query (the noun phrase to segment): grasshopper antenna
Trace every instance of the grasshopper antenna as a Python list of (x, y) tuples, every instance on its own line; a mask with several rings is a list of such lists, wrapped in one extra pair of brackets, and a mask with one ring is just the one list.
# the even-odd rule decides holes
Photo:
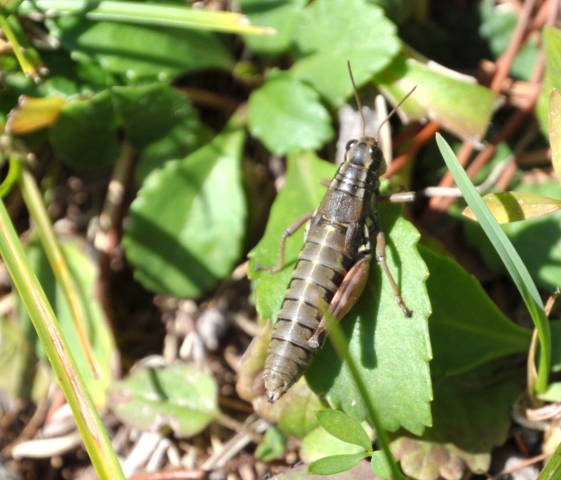
[(411, 96), (417, 87), (418, 86), (414, 86), (407, 94), (391, 111), (386, 117), (380, 124), (377, 130), (376, 137), (374, 138), (378, 138), (382, 127), (391, 117), (397, 110), (405, 101), (409, 96)]
[(366, 121), (363, 112), (363, 108), (359, 97), (357, 88), (354, 79), (352, 72), (350, 61), (347, 61), (348, 68), (354, 92), (355, 98), (360, 114), (363, 128), (362, 129), (362, 136), (365, 136)]

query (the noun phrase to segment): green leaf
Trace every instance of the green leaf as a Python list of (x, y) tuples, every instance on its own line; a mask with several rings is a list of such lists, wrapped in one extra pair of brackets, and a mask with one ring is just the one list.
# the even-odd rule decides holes
[(427, 281), (427, 285), (434, 311), (430, 319), (430, 333), (434, 356), (432, 371), (450, 375), (454, 375), (465, 372), (490, 360), (514, 354), (527, 352), (530, 344), (531, 332), (516, 325), (503, 314), (488, 296), (478, 280), (463, 269), (450, 257), (438, 254), (420, 245), (419, 249), (431, 273)]
[(440, 374), (433, 374), (434, 400), (432, 405), (434, 422), (433, 427), (426, 429), (422, 439), (433, 442), (450, 443), (467, 452), (490, 453), (492, 449), (506, 442), (511, 422), (510, 413), (513, 403), (518, 396), (524, 383), (524, 372), (522, 367), (513, 368), (510, 358), (498, 361), (493, 361), (460, 375), (451, 376)]
[(553, 89), (551, 92), (549, 99), (548, 112), (548, 118), (549, 132), (552, 154), (552, 164), (558, 180), (561, 184), (561, 96), (557, 90)]
[(328, 112), (319, 101), (317, 93), (310, 87), (293, 78), (289, 73), (283, 72), (272, 76), (259, 88), (253, 91), (249, 98), (248, 107), (248, 120), (250, 132), (264, 144), (271, 152), (281, 155), (291, 151), (317, 149), (333, 137), (333, 133)]
[[(355, 79), (358, 85), (367, 81), (371, 75), (380, 71), (387, 66), (400, 49), (400, 44), (396, 28), (384, 15), (383, 10), (362, 0), (318, 0), (310, 4), (302, 13), (295, 35), (295, 39), (300, 57), (292, 67), (291, 71), (295, 77), (310, 84), (334, 107), (341, 106), (352, 91), (352, 87), (346, 66), (347, 60), (351, 63)], [(377, 32), (371, 36), (366, 32)]]
[(259, 55), (268, 56), (276, 56), (286, 51), (290, 46), (292, 42), (293, 33), (301, 11), (306, 4), (306, 0), (291, 0), (271, 2), (270, 0), (240, 0), (239, 3), (242, 11), (250, 20), (253, 25), (257, 25), (271, 27), (275, 29), (276, 33), (275, 35), (260, 37), (253, 35), (244, 35), (244, 41), (251, 51)]
[(399, 54), (385, 70), (374, 77), (375, 82), (383, 93), (389, 97), (395, 105), (416, 85), (418, 90), (399, 108), (408, 119), (417, 119), (427, 117), (438, 122), (448, 130), (464, 139), (478, 141), (484, 136), (494, 110), (501, 100), (501, 95), (475, 83), (471, 77), (466, 77), (440, 66), (436, 67), (409, 50), (405, 53)]
[(344, 442), (360, 446), (367, 451), (372, 451), (372, 442), (360, 424), (354, 419), (348, 415), (338, 410), (322, 410), (317, 413), (318, 421), (323, 428), (334, 437)]
[(138, 152), (151, 144), (166, 137), (174, 127), (188, 122), (192, 124), (197, 122), (198, 116), (188, 100), (166, 84), (157, 83), (138, 86), (118, 87), (113, 87), (111, 91), (115, 109), (120, 116), (127, 133), (127, 139)]
[[(483, 197), (485, 203), (498, 223), (510, 223), (540, 216), (548, 214), (561, 209), (561, 201), (548, 197), (529, 193), (512, 191), (514, 192), (505, 192), (488, 194)], [(466, 207), (463, 213), (467, 217), (473, 220), (477, 220), (470, 207)]]
[[(394, 296), (386, 277), (376, 262), (372, 262), (369, 281), (358, 303), (342, 321), (341, 325), (349, 342), (349, 353), (360, 369), (360, 376), (368, 387), (375, 407), (385, 429), (391, 431), (401, 427), (420, 434), (426, 425), (431, 425), (430, 403), (432, 396), (428, 362), (431, 357), (427, 320), (431, 311), (425, 285), (428, 271), (416, 248), (419, 235), (413, 226), (400, 216), (402, 207), (383, 203), (380, 207), (382, 228), (386, 235), (388, 250), (387, 255), (388, 265), (401, 289), (405, 303), (413, 312), (413, 318), (406, 318), (396, 304)], [(363, 402), (359, 396), (346, 365), (341, 365), (329, 343), (319, 352), (306, 377), (312, 389), (319, 394), (324, 394), (333, 408), (341, 409), (358, 420), (364, 419), (366, 410)]]
[(286, 450), (286, 436), (277, 427), (272, 427), (267, 430), (264, 437), (263, 442), (258, 445), (255, 451), (256, 458), (266, 462), (282, 458)]
[(365, 448), (341, 441), (329, 434), (322, 428), (318, 427), (308, 433), (302, 440), (299, 454), (302, 461), (309, 463), (324, 457), (340, 454), (350, 454), (363, 453)]
[(90, 99), (70, 102), (66, 103), (49, 132), (50, 140), (57, 155), (69, 165), (79, 168), (98, 168), (113, 165), (119, 154), (119, 145), (116, 134), (116, 120), (109, 91), (103, 91)]
[(330, 475), (346, 471), (352, 468), (365, 458), (370, 455), (366, 452), (363, 453), (336, 455), (320, 459), (310, 464), (308, 468), (308, 473), (315, 475)]
[(214, 379), (194, 367), (186, 365), (176, 365), (160, 368), (139, 368), (125, 379), (112, 385), (109, 392), (110, 406), (114, 414), (123, 422), (143, 430), (166, 432), (170, 428), (178, 438), (190, 437), (204, 430), (219, 414), (217, 403), (217, 387)]
[(241, 182), (241, 157), (245, 136), (234, 118), (227, 128), (207, 145), (180, 161), (170, 163), (147, 178), (131, 208), (131, 219), (123, 243), (128, 258), (135, 269), (135, 277), (147, 288), (156, 292), (183, 297), (197, 297), (229, 273), (241, 256), (246, 210), (243, 188)]
[(488, 237), (500, 256), (524, 300), (538, 332), (540, 343), (540, 352), (538, 370), (538, 378), (535, 386), (537, 394), (546, 391), (550, 366), (551, 342), (549, 324), (544, 311), (543, 303), (535, 285), (526, 267), (518, 254), (488, 209), (458, 161), (450, 147), (441, 135), (437, 134), (437, 142), (444, 159), (464, 197), (473, 210)]
[(106, 71), (121, 75), (130, 80), (145, 78), (164, 80), (176, 77), (180, 74), (214, 68), (227, 71), (231, 70), (234, 64), (230, 53), (222, 44), (213, 33), (204, 31), (100, 21), (93, 22), (77, 17), (68, 17), (50, 21), (49, 26), (52, 34), (59, 39), (63, 47), (68, 50), (75, 56), (79, 54), (82, 60), (92, 60), (102, 65)]
[[(106, 392), (113, 376), (111, 368), (112, 358), (115, 354), (115, 344), (100, 301), (95, 297), (94, 292), (98, 277), (98, 272), (91, 258), (86, 255), (86, 246), (78, 241), (66, 241), (60, 245), (74, 282), (78, 290), (76, 294), (81, 304), (81, 310), (84, 314), (83, 321), (88, 332), (97, 364), (101, 373), (100, 377), (95, 376), (79, 341), (72, 314), (63, 291), (56, 281), (46, 255), (41, 245), (37, 242), (31, 243), (27, 250), (29, 259), (50, 303), (53, 307), (62, 332), (70, 347), (71, 352), (81, 375), (95, 404), (99, 408), (103, 408), (106, 403)], [(29, 336), (36, 341), (37, 355), (41, 358), (45, 358), (45, 353), (31, 326), (29, 317), (21, 304), (20, 315)]]
[[(388, 265), (401, 288), (406, 305), (413, 310), (413, 318), (407, 319), (396, 304), (391, 287), (376, 262), (372, 262), (370, 279), (364, 293), (356, 306), (341, 323), (350, 341), (350, 353), (360, 368), (361, 375), (371, 390), (378, 411), (387, 429), (394, 430), (402, 426), (418, 434), (431, 422), (429, 403), (431, 398), (430, 377), (427, 363), (430, 358), (430, 352), (427, 319), (430, 313), (430, 306), (425, 287), (427, 270), (416, 249), (418, 233), (409, 222), (400, 217), (400, 206), (382, 204), (379, 210), (388, 245)], [(333, 176), (333, 166), (322, 167), (323, 163), (306, 154), (289, 157), (288, 170), (285, 186), (275, 201), (265, 235), (251, 254), (249, 273), (256, 281), (256, 305), (261, 316), (275, 318), (297, 256), (303, 241), (303, 231), (292, 236), (287, 242), (285, 267), (279, 273), (253, 272), (256, 264), (273, 265), (277, 263), (281, 235), (288, 225), (305, 213), (317, 208), (326, 187), (319, 187), (319, 179)], [(318, 354), (306, 376), (308, 383), (317, 394), (325, 395), (332, 407), (341, 409), (358, 420), (365, 419), (365, 408), (357, 393), (346, 366), (342, 366), (331, 346), (327, 344)]]
[(387, 479), (391, 477), (392, 471), (389, 463), (386, 456), (383, 451), (379, 450), (374, 452), (371, 459), (371, 465), (373, 473), (378, 477), (383, 479)]

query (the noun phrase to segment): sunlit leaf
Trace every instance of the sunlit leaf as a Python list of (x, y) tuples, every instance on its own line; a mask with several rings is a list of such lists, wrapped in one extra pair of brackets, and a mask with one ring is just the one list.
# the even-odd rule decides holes
[[(514, 192), (505, 192), (488, 194), (483, 197), (485, 203), (495, 218), (499, 223), (510, 223), (527, 219), (541, 216), (561, 209), (561, 201), (548, 197), (529, 193), (512, 191)], [(463, 212), (466, 217), (476, 220), (476, 218), (469, 206)]]
[(219, 414), (217, 402), (217, 387), (214, 379), (194, 367), (186, 365), (176, 365), (159, 368), (139, 368), (126, 378), (112, 385), (109, 394), (110, 407), (116, 416), (125, 423), (140, 429), (155, 432), (171, 429), (178, 438), (190, 437), (202, 431)]
[(328, 112), (319, 101), (318, 94), (312, 88), (297, 80), (288, 73), (278, 73), (270, 78), (259, 88), (253, 91), (248, 101), (248, 121), (250, 132), (264, 144), (272, 152), (278, 154), (302, 150), (312, 150), (318, 148), (334, 136)]
[(22, 96), (19, 101), (17, 107), (10, 112), (6, 126), (6, 130), (14, 134), (25, 134), (43, 128), (50, 126), (57, 118), (65, 102), (63, 98), (59, 97), (43, 98), (35, 98)]
[(337, 410), (322, 410), (317, 413), (318, 422), (325, 430), (334, 437), (344, 442), (354, 444), (360, 446), (365, 450), (372, 451), (372, 444), (370, 439), (361, 425), (356, 420), (342, 412)]
[[(375, 73), (380, 71), (387, 66), (400, 49), (400, 43), (396, 28), (384, 15), (383, 10), (362, 0), (319, 0), (311, 3), (302, 14), (295, 33), (295, 37), (300, 57), (290, 70), (295, 77), (310, 84), (335, 107), (341, 106), (352, 91), (352, 85), (349, 78), (346, 63), (350, 61), (357, 84), (361, 85)], [(368, 35), (364, 32), (376, 32), (376, 35)]]
[(229, 126), (208, 144), (181, 161), (166, 164), (165, 168), (148, 177), (131, 207), (131, 219), (123, 243), (129, 260), (135, 269), (135, 276), (146, 288), (161, 293), (173, 294), (179, 297), (198, 297), (205, 290), (229, 273), (241, 255), (246, 211), (245, 200), (241, 182), (241, 155), (245, 137), (243, 130), (235, 126)]
[(484, 135), (489, 125), (490, 119), (501, 98), (499, 94), (475, 83), (475, 79), (464, 76), (440, 66), (436, 68), (421, 60), (412, 51), (407, 54), (399, 54), (393, 62), (385, 70), (374, 77), (375, 82), (394, 104), (398, 102), (417, 85), (417, 88), (413, 94), (402, 106), (400, 110), (409, 120), (428, 118), (436, 121), (453, 133), (467, 140), (480, 140)]
[(315, 475), (330, 475), (348, 470), (352, 468), (369, 455), (368, 453), (363, 452), (361, 453), (336, 455), (325, 457), (314, 462), (309, 465), (308, 470), (309, 473)]

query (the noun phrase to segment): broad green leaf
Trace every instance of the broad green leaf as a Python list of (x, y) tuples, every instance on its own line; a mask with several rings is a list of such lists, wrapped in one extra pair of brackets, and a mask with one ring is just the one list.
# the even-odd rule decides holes
[(532, 279), (525, 265), (509, 240), (488, 209), (455, 156), (452, 150), (441, 135), (437, 134), (436, 139), (443, 157), (466, 201), (472, 208), (486, 234), (496, 250), (517, 287), (524, 301), (538, 332), (540, 343), (540, 348), (538, 368), (538, 375), (535, 387), (537, 394), (545, 391), (547, 387), (549, 371), (551, 362), (551, 341), (549, 323), (546, 317), (542, 300)]
[(313, 150), (318, 148), (333, 137), (333, 133), (328, 112), (319, 101), (318, 95), (312, 88), (297, 80), (291, 74), (283, 72), (270, 77), (261, 87), (253, 91), (249, 98), (248, 107), (248, 121), (250, 133), (257, 138), (272, 152), (280, 155), (290, 152), (302, 150)]
[(180, 74), (214, 68), (229, 71), (234, 65), (231, 54), (213, 33), (204, 31), (100, 21), (93, 22), (77, 17), (65, 17), (48, 22), (51, 33), (61, 41), (63, 47), (75, 55), (79, 54), (82, 60), (92, 60), (100, 64), (106, 71), (122, 75), (131, 80), (146, 78), (162, 80), (174, 78)]
[(272, 2), (268, 0), (240, 0), (239, 2), (242, 11), (250, 20), (252, 24), (257, 25), (271, 27), (275, 29), (276, 33), (275, 35), (260, 37), (253, 35), (244, 35), (244, 41), (249, 48), (254, 52), (260, 55), (269, 56), (276, 56), (286, 51), (291, 46), (294, 29), (299, 18), (300, 13), (306, 4), (306, 0), (291, 0), (279, 2)]
[(241, 155), (245, 136), (234, 118), (223, 132), (206, 145), (181, 161), (170, 163), (147, 178), (132, 206), (130, 223), (123, 241), (127, 256), (135, 270), (135, 277), (147, 288), (158, 293), (171, 294), (180, 297), (197, 297), (229, 273), (241, 256), (246, 208), (241, 179)]
[[(312, 3), (303, 11), (295, 33), (295, 40), (300, 57), (291, 68), (292, 75), (310, 84), (334, 107), (341, 106), (352, 91), (352, 85), (348, 73), (346, 63), (350, 60), (357, 85), (363, 84), (375, 73), (379, 72), (387, 66), (400, 49), (400, 44), (396, 28), (384, 15), (383, 10), (362, 0), (319, 0)], [(376, 32), (373, 36), (365, 32)]]
[(544, 27), (543, 32), (543, 43), (545, 54), (545, 71), (542, 90), (536, 106), (536, 113), (540, 122), (542, 132), (547, 136), (549, 134), (548, 117), (548, 105), (551, 92), (554, 88), (558, 91), (561, 91), (561, 30), (551, 27)]
[(421, 245), (419, 249), (431, 273), (427, 281), (427, 286), (434, 311), (429, 322), (434, 358), (431, 371), (448, 375), (454, 375), (465, 372), (490, 360), (514, 354), (522, 354), (528, 351), (532, 332), (516, 325), (506, 317), (490, 299), (478, 280), (463, 269), (452, 258), (438, 254)]
[(90, 99), (68, 102), (62, 109), (57, 119), (49, 131), (50, 139), (56, 154), (69, 165), (80, 168), (98, 168), (112, 165), (119, 155), (119, 146), (116, 133), (116, 120), (109, 91), (103, 91)]
[[(528, 193), (512, 191), (514, 192), (505, 192), (488, 194), (482, 197), (491, 212), (498, 223), (510, 223), (540, 216), (548, 214), (561, 209), (561, 201), (545, 196)], [(470, 207), (466, 207), (463, 213), (467, 217), (473, 220), (477, 220)]]
[(191, 124), (197, 123), (198, 115), (186, 98), (165, 84), (157, 83), (147, 85), (124, 87), (113, 87), (111, 91), (115, 109), (119, 114), (127, 133), (127, 139), (135, 149), (139, 151), (156, 141), (160, 140), (167, 136), (173, 128), (179, 125), (184, 125), (187, 121)]
[(170, 428), (178, 438), (190, 437), (204, 430), (219, 414), (217, 402), (218, 398), (217, 386), (213, 378), (194, 367), (186, 365), (174, 365), (160, 368), (139, 368), (123, 380), (112, 384), (109, 394), (110, 407), (114, 414), (123, 422), (142, 430), (157, 431), (166, 431)]
[(361, 452), (363, 453), (335, 455), (320, 459), (310, 464), (308, 468), (308, 473), (315, 475), (331, 475), (337, 473), (343, 472), (352, 468), (365, 458), (370, 455), (366, 452)]
[[(383, 227), (388, 243), (387, 259), (390, 269), (401, 288), (405, 303), (414, 312), (411, 319), (406, 318), (397, 305), (389, 284), (376, 262), (372, 262), (370, 279), (364, 293), (353, 311), (341, 322), (350, 341), (350, 351), (372, 393), (377, 409), (387, 429), (394, 430), (401, 426), (421, 434), (424, 425), (430, 424), (430, 412), (429, 405), (431, 394), (428, 364), (430, 353), (427, 319), (431, 311), (425, 287), (427, 270), (416, 249), (418, 234), (412, 226), (400, 216), (401, 207), (385, 204), (380, 207)], [(276, 274), (252, 271), (256, 264), (273, 265), (277, 264), (280, 238), (287, 226), (306, 212), (317, 208), (326, 187), (319, 187), (319, 179), (333, 176), (333, 166), (322, 167), (322, 163), (301, 155), (289, 158), (286, 183), (274, 204), (265, 236), (251, 254), (250, 274), (256, 281), (256, 303), (259, 313), (266, 318), (275, 318), (303, 239), (303, 232), (299, 232), (288, 240), (286, 252), (286, 267)], [(344, 411), (360, 421), (365, 418), (364, 404), (359, 398), (346, 367), (342, 367), (332, 347), (328, 343), (319, 353), (306, 376), (308, 383), (317, 394), (325, 395), (331, 405)]]
[(422, 438), (411, 438), (402, 436), (392, 443), (391, 451), (399, 461), (405, 474), (421, 480), (436, 479), (435, 473), (449, 471), (451, 475), (444, 478), (461, 479), (465, 465), (473, 472), (488, 471), (491, 450), (506, 441), (511, 423), (510, 414), (513, 403), (520, 393), (524, 380), (524, 373), (522, 369), (514, 370), (509, 360), (501, 362), (491, 362), (463, 374), (450, 377), (445, 375), (433, 374), (434, 398), (432, 406), (434, 426), (425, 430)]
[[(89, 334), (97, 364), (100, 368), (101, 374), (100, 379), (95, 377), (80, 344), (71, 313), (63, 291), (56, 282), (53, 273), (43, 249), (38, 243), (31, 243), (27, 250), (29, 259), (50, 303), (54, 310), (61, 329), (69, 345), (72, 354), (82, 377), (95, 404), (99, 408), (104, 408), (106, 401), (106, 391), (112, 379), (111, 363), (116, 351), (112, 333), (106, 320), (100, 301), (95, 297), (94, 292), (98, 277), (98, 273), (92, 259), (85, 253), (86, 245), (75, 242), (66, 241), (60, 245), (78, 291), (77, 295), (81, 303), (81, 310), (84, 314), (83, 320)], [(37, 353), (40, 358), (44, 358), (45, 354), (30, 323), (27, 313), (21, 309), (20, 318), (25, 319), (25, 328), (30, 336), (37, 342)]]
[(391, 477), (392, 471), (389, 463), (386, 456), (383, 451), (379, 450), (374, 452), (371, 459), (371, 465), (373, 473), (378, 477), (383, 479), (387, 479)]
[(448, 130), (464, 139), (478, 141), (484, 136), (494, 110), (501, 100), (501, 95), (475, 83), (475, 79), (464, 76), (440, 66), (431, 66), (417, 54), (410, 50), (403, 54), (399, 54), (385, 70), (374, 76), (374, 80), (382, 92), (388, 96), (394, 104), (398, 102), (417, 85), (417, 88), (413, 94), (400, 108), (404, 115), (413, 120), (426, 117), (439, 123)]
[(431, 337), (434, 353), (433, 368), (449, 375), (463, 372), (494, 358), (526, 352), (529, 347), (531, 332), (516, 325), (506, 318), (489, 298), (479, 283), (472, 275), (468, 274), (451, 258), (439, 255), (421, 245), (420, 250), (431, 273), (427, 284), (434, 310), (430, 324)]
[(263, 442), (258, 445), (255, 451), (255, 457), (263, 461), (268, 462), (273, 460), (280, 459), (284, 456), (286, 449), (286, 436), (276, 427), (272, 427), (267, 430), (263, 438)]
[(552, 89), (549, 99), (548, 112), (548, 118), (549, 132), (552, 154), (552, 164), (558, 180), (561, 184), (561, 96), (557, 89)]
[[(403, 298), (408, 308), (414, 312), (412, 318), (406, 318), (396, 303), (391, 287), (376, 261), (372, 262), (369, 281), (358, 303), (342, 321), (341, 325), (349, 342), (349, 353), (360, 370), (360, 376), (369, 389), (372, 400), (385, 429), (391, 431), (401, 427), (418, 434), (422, 432), (425, 426), (431, 424), (430, 403), (432, 396), (428, 364), (431, 354), (427, 320), (431, 312), (425, 284), (428, 271), (416, 248), (419, 235), (413, 226), (400, 216), (402, 207), (383, 203), (380, 207), (382, 228), (386, 235), (388, 266), (401, 289)], [(332, 407), (342, 410), (361, 422), (367, 413), (346, 365), (341, 365), (329, 342), (318, 354), (306, 376), (307, 381), (315, 392), (326, 397)]]
[(325, 430), (334, 437), (344, 442), (357, 445), (368, 451), (372, 451), (372, 442), (361, 425), (353, 418), (338, 410), (322, 410), (317, 413), (318, 422)]
[(362, 447), (341, 441), (329, 434), (322, 428), (316, 428), (303, 437), (299, 453), (301, 460), (307, 463), (317, 460), (324, 457), (339, 454), (352, 454), (361, 453), (366, 450)]

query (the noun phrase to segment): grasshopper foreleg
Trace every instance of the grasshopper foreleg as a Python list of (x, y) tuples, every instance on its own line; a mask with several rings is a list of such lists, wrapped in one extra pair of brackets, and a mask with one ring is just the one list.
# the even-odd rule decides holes
[(398, 287), (387, 265), (385, 251), (386, 253), (386, 246), (385, 237), (384, 233), (380, 231), (376, 235), (376, 258), (380, 264), (385, 274), (389, 281), (397, 303), (407, 317), (411, 317), (412, 313), (405, 305)]
[(284, 267), (285, 259), (285, 250), (286, 242), (287, 238), (291, 236), (313, 217), (314, 211), (305, 214), (298, 219), (287, 228), (283, 233), (281, 237), (279, 252), (279, 259), (277, 265), (270, 267), (263, 265), (257, 265), (253, 268), (256, 270), (268, 270), (269, 273), (275, 273), (279, 271)]
[(351, 309), (356, 303), (360, 297), (364, 289), (367, 282), (370, 268), (370, 254), (359, 260), (349, 271), (345, 277), (340, 287), (337, 291), (332, 300), (327, 313), (322, 319), (316, 330), (308, 342), (309, 346), (315, 349), (319, 349), (322, 345), (328, 327), (327, 316), (331, 316), (337, 322), (341, 320)]

